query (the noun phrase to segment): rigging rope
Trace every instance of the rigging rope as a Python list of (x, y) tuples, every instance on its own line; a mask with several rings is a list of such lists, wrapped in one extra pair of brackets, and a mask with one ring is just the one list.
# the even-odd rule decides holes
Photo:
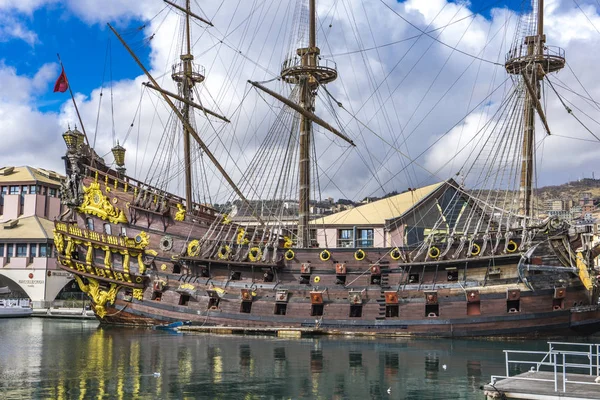
[(504, 68), (504, 64), (489, 60), (470, 54), (446, 43), (431, 35), (427, 32), (418, 27), (404, 17), (387, 4), (382, 0), (379, 1), (396, 15), (423, 34), (427, 36), (446, 47), (452, 49), (457, 52), (470, 57), (493, 65), (500, 66)]

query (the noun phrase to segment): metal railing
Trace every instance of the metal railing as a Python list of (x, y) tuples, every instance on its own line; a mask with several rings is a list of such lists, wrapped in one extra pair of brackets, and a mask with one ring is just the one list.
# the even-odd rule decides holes
[[(584, 343), (554, 342), (548, 342), (549, 351), (534, 351), (504, 350), (506, 372), (506, 376), (492, 375), (491, 380), (492, 386), (498, 381), (506, 378), (529, 381), (553, 382), (555, 392), (559, 392), (559, 383), (562, 383), (562, 392), (566, 392), (567, 385), (599, 385), (593, 381), (574, 380), (572, 374), (567, 379), (567, 373), (588, 376), (600, 376), (600, 343)], [(553, 374), (551, 379), (515, 375), (511, 376), (511, 365), (520, 372), (520, 365), (531, 365), (530, 372), (539, 372), (547, 367)], [(531, 356), (539, 356), (537, 360), (520, 359), (520, 357), (531, 358)], [(585, 373), (580, 372), (585, 369)]]

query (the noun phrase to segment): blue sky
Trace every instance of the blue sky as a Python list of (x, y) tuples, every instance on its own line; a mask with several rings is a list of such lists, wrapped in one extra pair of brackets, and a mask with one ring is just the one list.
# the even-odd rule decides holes
[[(49, 5), (36, 10), (31, 16), (21, 16), (20, 19), (29, 29), (37, 34), (38, 39), (33, 45), (23, 40), (12, 40), (0, 41), (0, 53), (5, 65), (15, 67), (19, 74), (32, 75), (45, 63), (58, 63), (57, 53), (59, 52), (73, 91), (87, 95), (94, 89), (101, 86), (104, 73), (105, 87), (109, 84), (109, 77), (112, 69), (113, 82), (126, 78), (134, 78), (140, 74), (140, 70), (114, 35), (105, 24), (85, 22), (61, 6)], [(49, 82), (45, 92), (39, 92), (36, 100), (40, 109), (57, 111), (67, 94), (53, 93), (53, 82)], [(128, 35), (129, 40), (134, 44), (138, 56), (147, 66), (150, 47), (139, 43), (143, 35)], [(143, 21), (134, 19), (117, 22), (117, 29), (121, 32), (127, 32), (142, 25)], [(112, 57), (107, 57), (107, 47), (110, 47)]]

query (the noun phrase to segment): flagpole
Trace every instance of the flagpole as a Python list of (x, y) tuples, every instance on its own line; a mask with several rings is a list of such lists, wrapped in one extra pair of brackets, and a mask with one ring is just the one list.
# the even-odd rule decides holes
[[(83, 132), (86, 143), (89, 147), (89, 142), (88, 137), (77, 106), (71, 87), (65, 72), (65, 77), (67, 81), (67, 86), (74, 105), (79, 122)], [(61, 66), (62, 70), (64, 71), (64, 66), (61, 59), (59, 54), (57, 52), (57, 56)]]

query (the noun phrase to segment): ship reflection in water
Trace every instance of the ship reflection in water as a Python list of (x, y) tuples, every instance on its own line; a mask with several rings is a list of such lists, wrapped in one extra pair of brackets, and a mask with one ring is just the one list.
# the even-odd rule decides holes
[(285, 339), (268, 337), (180, 334), (142, 329), (116, 328), (100, 328), (93, 322), (50, 321), (40, 319), (0, 320), (0, 388), (4, 399), (37, 398), (53, 399), (102, 398), (126, 399), (131, 398), (163, 399), (170, 398), (243, 399), (378, 399), (383, 398), (406, 399), (482, 399), (479, 386), (487, 382), (492, 374), (503, 373), (503, 348), (538, 350), (547, 348), (544, 341), (512, 342), (468, 340), (363, 339), (345, 338)]

